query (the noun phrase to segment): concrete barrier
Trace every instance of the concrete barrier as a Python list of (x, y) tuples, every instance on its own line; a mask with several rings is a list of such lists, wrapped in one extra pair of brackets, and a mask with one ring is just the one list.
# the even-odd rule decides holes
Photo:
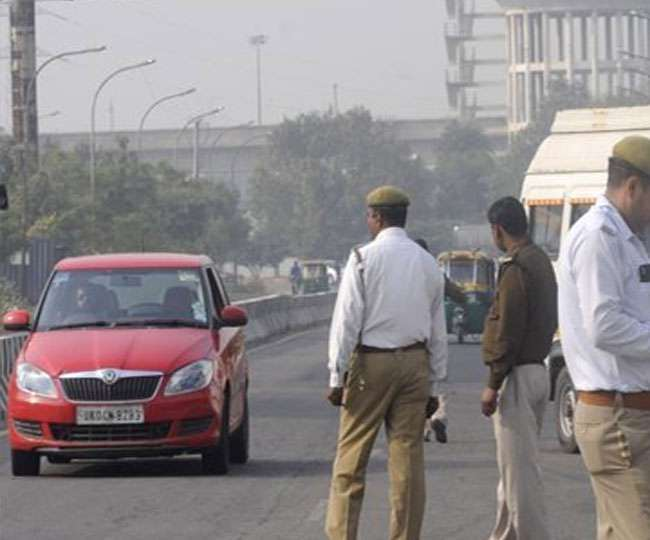
[[(336, 296), (334, 292), (293, 297), (284, 295), (276, 295), (242, 301), (235, 303), (247, 310), (249, 322), (245, 329), (246, 339), (249, 346), (258, 345), (279, 336), (325, 323), (330, 319)], [(13, 365), (28, 334), (21, 333), (0, 336), (0, 423), (4, 422), (7, 400), (7, 385)]]

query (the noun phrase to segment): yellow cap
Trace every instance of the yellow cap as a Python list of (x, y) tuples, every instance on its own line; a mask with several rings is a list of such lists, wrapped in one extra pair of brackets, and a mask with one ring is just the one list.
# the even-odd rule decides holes
[(628, 136), (620, 141), (614, 146), (613, 153), (613, 157), (624, 161), (640, 172), (650, 177), (650, 139), (642, 136)]
[(387, 185), (376, 188), (367, 195), (366, 202), (368, 207), (391, 206), (399, 206), (408, 207), (410, 204), (410, 199), (406, 192), (396, 187)]

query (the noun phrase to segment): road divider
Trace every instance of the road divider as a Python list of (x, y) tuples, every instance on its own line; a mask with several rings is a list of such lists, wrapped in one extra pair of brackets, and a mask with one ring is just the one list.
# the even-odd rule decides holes
[[(240, 306), (247, 310), (249, 322), (245, 329), (247, 346), (260, 345), (284, 335), (296, 332), (325, 323), (331, 318), (335, 300), (335, 293), (321, 293), (317, 294), (298, 296), (276, 295), (236, 302)], [(0, 336), (0, 431), (4, 422), (6, 414), (7, 394), (9, 377), (15, 361), (28, 335), (26, 332)]]

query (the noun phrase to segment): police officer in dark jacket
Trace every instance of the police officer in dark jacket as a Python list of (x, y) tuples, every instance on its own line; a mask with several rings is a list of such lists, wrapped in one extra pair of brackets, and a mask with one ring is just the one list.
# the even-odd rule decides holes
[(549, 390), (544, 360), (549, 353), (557, 326), (557, 287), (554, 271), (548, 256), (529, 240), (527, 219), (523, 206), (516, 198), (506, 197), (495, 202), (489, 210), (488, 217), (496, 246), (507, 254), (501, 265), (495, 299), (486, 319), (483, 337), (483, 357), (490, 370), (489, 379), (481, 400), (483, 415), (493, 416), (500, 481), (497, 494), (498, 501), (497, 522), (489, 540), (550, 540), (538, 459), (538, 442)]

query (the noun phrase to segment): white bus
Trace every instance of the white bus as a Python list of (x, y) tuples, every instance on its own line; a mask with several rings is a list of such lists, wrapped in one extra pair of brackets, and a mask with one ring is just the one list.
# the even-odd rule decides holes
[[(545, 249), (553, 261), (557, 260), (562, 242), (572, 225), (594, 204), (596, 197), (604, 193), (607, 180), (608, 159), (615, 144), (624, 137), (630, 135), (642, 135), (650, 137), (650, 106), (621, 108), (566, 110), (557, 114), (550, 136), (542, 143), (530, 165), (522, 188), (521, 197), (529, 217), (531, 237), (534, 242)], [(577, 452), (573, 431), (573, 415), (575, 408), (575, 395), (568, 372), (565, 367), (561, 344), (561, 336), (558, 336), (547, 362), (551, 386), (551, 398), (554, 402), (558, 440), (566, 452)]]

